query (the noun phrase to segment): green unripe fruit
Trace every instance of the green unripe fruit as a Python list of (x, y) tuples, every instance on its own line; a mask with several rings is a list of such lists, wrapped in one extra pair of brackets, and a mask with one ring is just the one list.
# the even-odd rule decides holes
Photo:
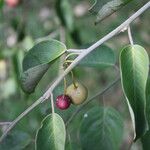
[(76, 82), (74, 86), (74, 84), (72, 84), (69, 86), (68, 87), (66, 90), (66, 95), (68, 95), (71, 99), (73, 104), (77, 105), (81, 104), (86, 100), (88, 95), (88, 91), (86, 87), (80, 83), (78, 82)]

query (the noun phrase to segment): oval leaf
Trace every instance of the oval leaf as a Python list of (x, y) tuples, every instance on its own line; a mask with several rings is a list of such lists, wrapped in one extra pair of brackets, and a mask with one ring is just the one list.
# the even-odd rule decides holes
[[(103, 4), (104, 2), (100, 1), (96, 1), (95, 3), (90, 10), (92, 12), (96, 12), (98, 8), (96, 7), (99, 7), (98, 14), (97, 12), (97, 17), (95, 23), (96, 24), (103, 20), (118, 10), (130, 2), (134, 0), (112, 0), (108, 2), (108, 0), (105, 2), (105, 4)], [(103, 5), (102, 7), (102, 3)]]
[(56, 114), (51, 114), (49, 115), (42, 121), (41, 126), (37, 133), (36, 138), (36, 142), (35, 149), (38, 150), (64, 150), (65, 146), (65, 142), (66, 136), (65, 126), (63, 121), (61, 117), (58, 114), (54, 113)]
[(83, 66), (92, 67), (102, 68), (109, 67), (115, 65), (116, 61), (116, 58), (114, 53), (112, 49), (105, 45), (101, 45), (101, 46), (97, 48), (86, 57), (79, 63), (79, 66)]
[(134, 131), (135, 135), (135, 140), (139, 138), (143, 135), (144, 135), (148, 128), (145, 114), (146, 108), (146, 94), (145, 96), (146, 88), (146, 84), (148, 76), (149, 66), (149, 59), (147, 53), (144, 48), (138, 45), (129, 46), (131, 45), (129, 45), (122, 50), (120, 56), (120, 61), (121, 79), (124, 92), (124, 93), (126, 97), (130, 112), (133, 124)]
[(34, 92), (35, 88), (41, 79), (48, 69), (51, 64), (66, 51), (66, 46), (62, 43), (58, 41), (54, 40), (45, 40), (47, 41), (43, 41), (37, 44), (32, 48), (31, 48), (27, 54), (24, 58), (23, 63), (23, 73), (21, 77), (21, 81), (22, 87), (25, 92), (30, 93)]
[(123, 121), (121, 117), (118, 112), (111, 108), (103, 107), (95, 107), (88, 111), (86, 115), (82, 121), (80, 129), (80, 137), (82, 148), (82, 149), (87, 150), (110, 150), (118, 150), (121, 143), (123, 132)]

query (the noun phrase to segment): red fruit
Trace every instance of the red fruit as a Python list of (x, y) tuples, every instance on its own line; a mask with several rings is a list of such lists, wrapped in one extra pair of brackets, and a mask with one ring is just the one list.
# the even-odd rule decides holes
[(17, 6), (19, 4), (19, 0), (5, 0), (8, 6), (13, 8)]
[(65, 95), (61, 95), (59, 96), (58, 96), (56, 100), (56, 104), (57, 108), (62, 109), (60, 110), (64, 110), (68, 108), (69, 108), (70, 104), (71, 104), (71, 100), (69, 96)]

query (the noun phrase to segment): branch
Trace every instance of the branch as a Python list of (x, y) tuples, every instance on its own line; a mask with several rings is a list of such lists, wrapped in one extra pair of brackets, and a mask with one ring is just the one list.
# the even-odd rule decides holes
[(77, 108), (75, 112), (74, 110), (74, 112), (68, 120), (67, 119), (66, 126), (68, 126), (68, 125), (78, 113), (79, 112), (83, 109), (81, 108), (83, 108), (97, 97), (103, 95), (105, 93), (117, 83), (118, 83), (119, 80), (120, 82), (120, 77), (118, 78), (113, 82), (103, 89), (103, 90), (92, 97), (80, 106), (79, 105), (78, 110)]
[(40, 98), (28, 108), (20, 115), (11, 123), (3, 134), (0, 139), (0, 142), (4, 139), (13, 127), (25, 116), (33, 109), (41, 103), (47, 100), (48, 99), (55, 88), (61, 81), (79, 62), (91, 52), (95, 49), (101, 45), (105, 42), (112, 38), (114, 36), (121, 32), (122, 29), (129, 26), (131, 22), (132, 22), (145, 11), (150, 7), (150, 1), (149, 1), (141, 8), (135, 13), (130, 17), (123, 23), (111, 32), (109, 33), (101, 39), (91, 46), (83, 51), (70, 65), (64, 72), (61, 76), (59, 76), (46, 92), (45, 92), (41, 98)]
[(120, 31), (126, 27), (128, 27), (130, 24), (132, 22), (140, 15), (146, 10), (150, 7), (150, 1), (147, 3), (140, 9), (134, 14), (130, 17), (123, 23), (111, 32), (98, 41), (94, 44), (82, 52), (70, 65), (64, 72), (62, 75), (57, 78), (57, 79), (52, 85), (46, 92), (44, 95), (44, 98), (47, 99), (50, 97), (50, 94), (54, 89), (61, 81), (78, 63), (91, 52), (98, 47), (108, 40), (110, 39), (117, 34), (121, 32)]
[(81, 53), (85, 50), (87, 49), (68, 49), (67, 52), (72, 53)]
[(10, 122), (0, 122), (0, 126), (4, 126), (9, 125), (12, 123)]
[(1, 137), (0, 140), (1, 143), (2, 141), (7, 135), (14, 126), (25, 116), (33, 109), (38, 105), (40, 104), (43, 99), (43, 97), (40, 98), (34, 103), (29, 107), (15, 119), (8, 127), (4, 132)]

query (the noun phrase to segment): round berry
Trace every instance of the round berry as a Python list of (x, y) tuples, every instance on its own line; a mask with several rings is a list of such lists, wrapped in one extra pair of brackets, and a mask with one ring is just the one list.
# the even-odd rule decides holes
[(60, 110), (64, 110), (68, 108), (69, 108), (70, 104), (71, 104), (71, 100), (69, 96), (65, 95), (61, 95), (59, 96), (58, 96), (56, 100), (56, 104), (57, 108), (62, 109)]
[(86, 100), (88, 95), (88, 91), (86, 87), (82, 84), (78, 82), (76, 82), (74, 86), (74, 84), (72, 84), (69, 86), (68, 87), (66, 90), (66, 94), (71, 98), (73, 104), (77, 105), (81, 104)]
[(17, 6), (19, 4), (19, 0), (5, 0), (8, 6), (13, 8)]

